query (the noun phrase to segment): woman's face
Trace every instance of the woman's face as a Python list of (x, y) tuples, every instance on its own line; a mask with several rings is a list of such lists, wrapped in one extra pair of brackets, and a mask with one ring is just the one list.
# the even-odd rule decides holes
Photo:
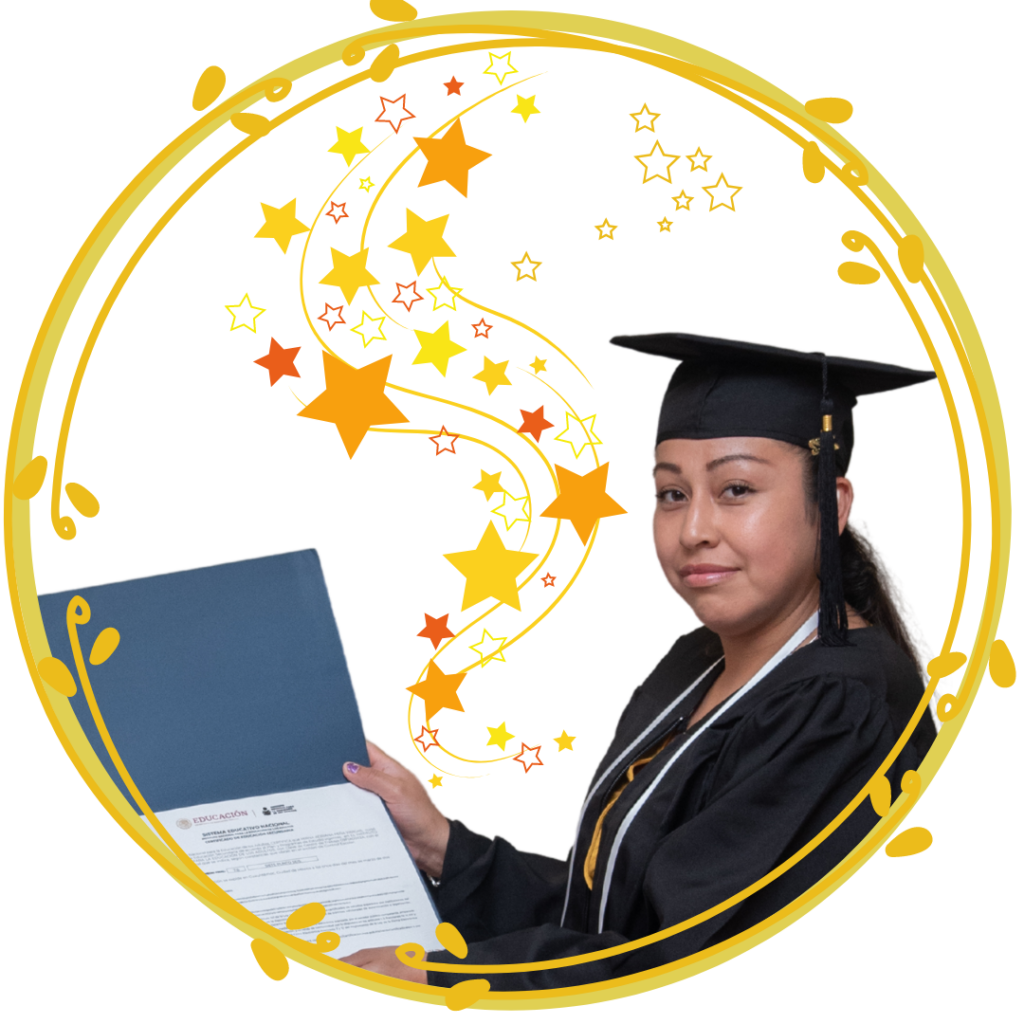
[(720, 635), (743, 635), (781, 620), (817, 594), (816, 556), (818, 528), (816, 516), (809, 515), (803, 482), (804, 454), (795, 446), (765, 438), (734, 437), (704, 440), (672, 439), (661, 442), (656, 448), (654, 536), (658, 557), (667, 579), (705, 625)]

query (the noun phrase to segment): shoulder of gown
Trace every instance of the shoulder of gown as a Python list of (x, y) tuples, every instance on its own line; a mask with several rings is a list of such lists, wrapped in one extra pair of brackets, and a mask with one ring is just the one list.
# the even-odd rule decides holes
[[(925, 685), (917, 665), (881, 627), (867, 627), (848, 631), (849, 646), (827, 647), (816, 641), (796, 651), (786, 663), (788, 673), (829, 675), (838, 673), (849, 679), (858, 679), (874, 695), (885, 701), (897, 736), (901, 734), (915, 714), (925, 692)], [(913, 731), (911, 743), (922, 759), (937, 735), (935, 721), (929, 707), (925, 706)]]

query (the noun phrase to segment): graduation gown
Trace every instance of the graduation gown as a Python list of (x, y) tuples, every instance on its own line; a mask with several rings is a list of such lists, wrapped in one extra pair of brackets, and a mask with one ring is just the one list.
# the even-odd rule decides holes
[[(850, 647), (823, 647), (817, 640), (791, 653), (715, 720), (681, 729), (723, 667), (718, 637), (705, 627), (680, 637), (627, 704), (582, 808), (574, 847), (565, 860), (519, 851), (501, 837), (489, 839), (453, 820), (439, 885), (431, 890), (443, 920), (455, 924), (470, 946), (464, 962), (444, 951), (428, 953), (431, 962), (516, 963), (572, 956), (621, 944), (677, 924), (724, 901), (780, 864), (823, 829), (863, 786), (895, 744), (924, 692), (916, 666), (880, 627), (849, 630)], [(451, 974), (427, 970), (429, 985), (451, 986), (468, 977), (487, 977), (493, 990), (543, 989), (597, 982), (661, 966), (728, 938), (774, 914), (829, 872), (879, 821), (867, 797), (831, 836), (782, 876), (742, 902), (675, 936), (614, 957), (574, 966), (510, 974)], [(678, 733), (626, 786), (604, 819), (592, 890), (584, 881), (583, 864), (601, 809), (631, 763), (674, 730)], [(896, 794), (904, 771), (917, 767), (935, 736), (935, 725), (928, 710), (887, 775)]]

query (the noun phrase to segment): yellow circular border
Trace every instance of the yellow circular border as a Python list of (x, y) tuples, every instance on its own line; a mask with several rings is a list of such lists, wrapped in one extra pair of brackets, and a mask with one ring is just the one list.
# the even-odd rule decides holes
[[(952, 387), (942, 401), (956, 432), (956, 451), (971, 453), (971, 458), (949, 469), (976, 498), (982, 512), (963, 543), (953, 610), (940, 654), (928, 665), (931, 681), (926, 699), (941, 677), (963, 675), (956, 693), (945, 698), (937, 712), (945, 723), (961, 712), (977, 676), (991, 623), (998, 572), (999, 519), (995, 465), (987, 422), (966, 351), (958, 337), (950, 315), (925, 270), (923, 241), (899, 231), (894, 220), (862, 191), (868, 179), (864, 165), (841, 143), (828, 137), (819, 126), (782, 107), (778, 102), (725, 77), (645, 49), (608, 40), (515, 28), (507, 30), (492, 26), (460, 26), (434, 30), (433, 35), (467, 36), (473, 34), (498, 42), (501, 50), (598, 48), (609, 55), (630, 56), (708, 85), (720, 95), (725, 92), (792, 120), (848, 160), (846, 177), (839, 168), (837, 187), (851, 189), (879, 223), (889, 222), (897, 231), (889, 234), (904, 259), (919, 263), (921, 297), (931, 299), (937, 315), (936, 325), (917, 324), (918, 333), (941, 384)], [(723, 943), (674, 963), (622, 978), (559, 989), (488, 993), (488, 997), (518, 998), (578, 993), (617, 986), (677, 969), (745, 939), (784, 917), (835, 881), (882, 838), (878, 828), (862, 845), (814, 888), (764, 922)], [(59, 366), (61, 354), (74, 356), (72, 364), (61, 369), (73, 371), (81, 351), (61, 353), (48, 331), (79, 265), (127, 198), (154, 170), (148, 167), (139, 173), (93, 228), (59, 285), (38, 333), (44, 336), (36, 368), (47, 354), (51, 366)], [(320, 963), (339, 967), (338, 961), (265, 924), (220, 891), (191, 877), (169, 859), (153, 837), (145, 837), (176, 878), (229, 912)], [(228, 162), (230, 150), (183, 192), (146, 234), (104, 300), (97, 318), (109, 315), (131, 272), (141, 267), (146, 251), (178, 212)], [(260, 92), (281, 94), (285, 80), (273, 79), (250, 87), (185, 131), (165, 149), (166, 154), (187, 140), (213, 131), (232, 107)], [(422, 34), (414, 29), (369, 36), (346, 46), (345, 61), (351, 65), (366, 55), (366, 46), (382, 42), (412, 39)], [(51, 392), (49, 382), (35, 374), (29, 390), (23, 421), (34, 403), (62, 411), (59, 383)], [(713, 914), (709, 911), (687, 924), (600, 954), (565, 958), (564, 965), (583, 963), (657, 940)], [(23, 467), (32, 459), (30, 434), (20, 432), (14, 466)], [(17, 560), (39, 567), (49, 553), (29, 548)], [(35, 607), (35, 594), (26, 594), (18, 582), (18, 595), (24, 609)], [(474, 971), (471, 965), (459, 966), (461, 974), (494, 974), (494, 965)], [(907, 811), (911, 798), (891, 815), (886, 832)], [(891, 764), (909, 735), (909, 726), (885, 763)], [(373, 976), (377, 980), (420, 991), (423, 986)], [(302, 99), (298, 106), (312, 105), (329, 89)], [(847, 810), (847, 814), (869, 793), (870, 782)], [(94, 757), (83, 759), (93, 775), (99, 766)], [(239, 145), (253, 145), (265, 132), (245, 138)], [(69, 735), (78, 753), (85, 736)], [(928, 239), (930, 255), (943, 259)], [(916, 283), (901, 265), (910, 287)], [(924, 699), (915, 720), (924, 712)], [(726, 903), (739, 902), (740, 893)], [(539, 970), (531, 965), (518, 970)], [(59, 716), (67, 729), (67, 716)], [(505, 30), (510, 36), (496, 39)]]

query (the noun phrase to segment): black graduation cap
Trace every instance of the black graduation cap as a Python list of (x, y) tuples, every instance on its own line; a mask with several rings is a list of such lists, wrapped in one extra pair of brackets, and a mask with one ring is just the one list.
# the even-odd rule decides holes
[(892, 390), (936, 378), (936, 374), (882, 363), (798, 351), (759, 344), (678, 333), (612, 337), (612, 344), (682, 361), (671, 377), (661, 407), (656, 444), (669, 438), (766, 437), (810, 448), (818, 460), (821, 592), (818, 634), (823, 644), (832, 646), (846, 644), (847, 622), (841, 572), (835, 478), (847, 471), (853, 446), (852, 409), (860, 395)]

